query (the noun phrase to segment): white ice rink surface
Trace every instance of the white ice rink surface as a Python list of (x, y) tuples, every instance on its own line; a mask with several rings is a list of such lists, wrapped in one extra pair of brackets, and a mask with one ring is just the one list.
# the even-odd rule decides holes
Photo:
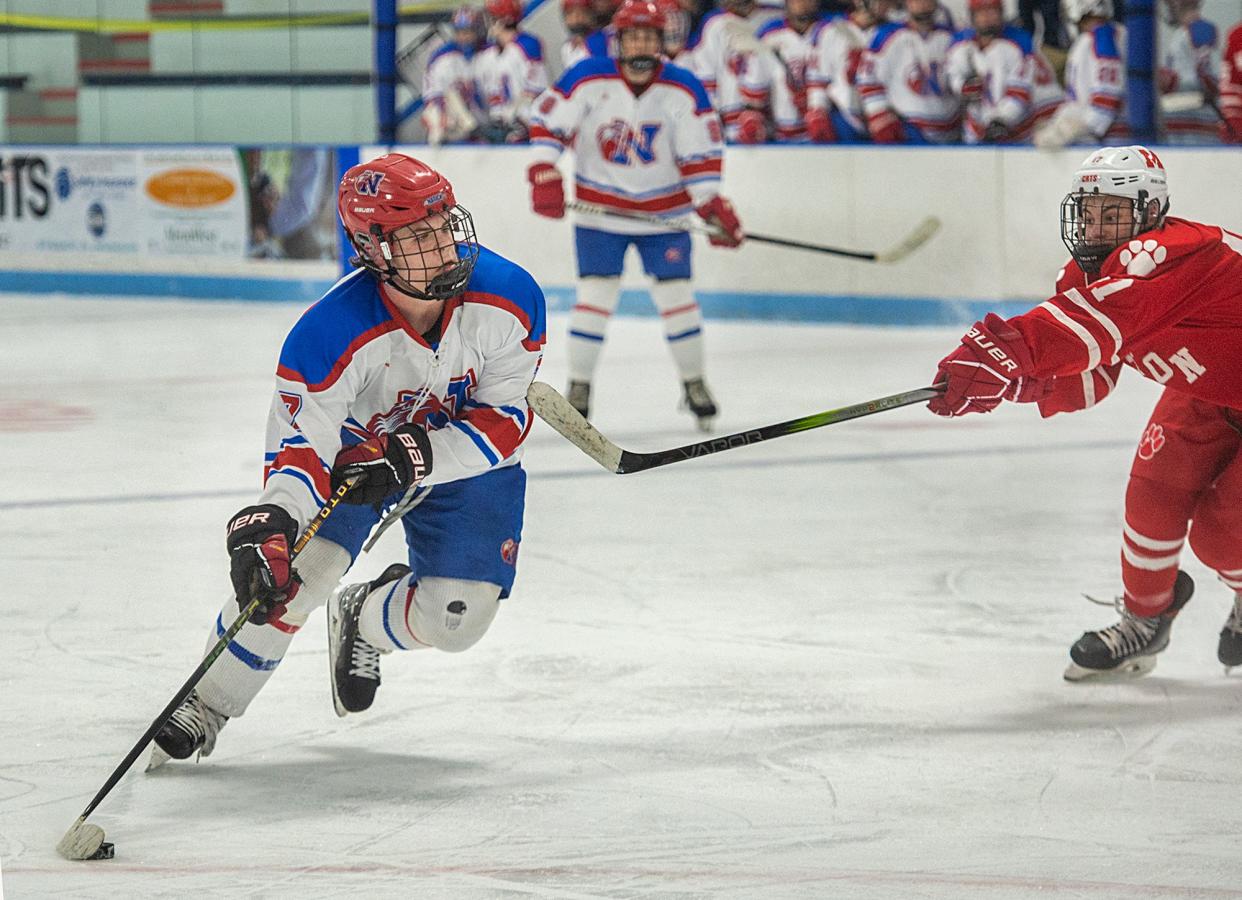
[[(1222, 675), (1214, 648), (1231, 596), (1196, 560), (1185, 563), (1200, 585), (1153, 677), (1125, 684), (1068, 685), (1060, 679), (1070, 642), (1116, 617), (1079, 596), (1116, 592), (1122, 497), (1132, 449), (1159, 390), (1128, 371), (1116, 395), (1096, 410), (1043, 422), (1031, 407), (946, 423), (915, 407), (629, 477), (609, 475), (540, 423), (527, 442), (528, 504), (517, 586), (483, 643), (458, 657), (429, 651), (384, 658), (384, 683), (372, 712), (339, 721), (330, 703), (323, 618), (315, 617), (247, 716), (229, 722), (211, 759), (127, 776), (92, 817), (118, 846), (114, 861), (66, 863), (53, 846), (191, 669), (228, 584), (223, 523), (257, 492), (275, 353), (298, 308), (285, 306), (35, 299), (0, 302), (0, 864), (5, 898), (254, 897), (709, 897), (1094, 898), (1242, 896), (1242, 681)], [(913, 330), (708, 323), (710, 379), (724, 408), (720, 429), (736, 431), (923, 385), (962, 329)], [(655, 320), (616, 320), (597, 384), (597, 425), (625, 447), (651, 450), (695, 440)], [(552, 319), (544, 380), (563, 386), (565, 319)], [(397, 528), (355, 570), (361, 581), (404, 555)]]

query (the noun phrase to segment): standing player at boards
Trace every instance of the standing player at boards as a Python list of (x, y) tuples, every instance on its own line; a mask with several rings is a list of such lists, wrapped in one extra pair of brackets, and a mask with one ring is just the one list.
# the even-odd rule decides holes
[[(263, 604), (157, 735), (152, 764), (211, 752), (224, 722), (242, 714), (270, 677), (312, 610), (328, 603), (332, 695), (339, 715), (368, 709), (380, 682), (380, 654), (431, 647), (451, 652), (466, 650), (482, 637), (512, 586), (523, 519), (525, 475), (519, 460), (532, 417), (524, 396), (540, 364), (545, 324), (543, 292), (522, 268), (479, 245), (470, 213), (457, 204), (448, 179), (422, 163), (397, 153), (348, 169), (339, 186), (338, 210), (362, 268), (341, 280), (299, 319), (282, 346), (268, 428), (264, 488), (256, 502), (231, 519), (226, 537), (235, 594), (210, 628), (209, 645), (256, 596)], [(375, 581), (336, 589), (386, 505), (400, 502), (408, 546), (408, 564), (393, 564)], [(362, 476), (296, 560), (295, 573), (288, 549), (338, 486), (351, 476)]]
[(1219, 227), (1168, 217), (1169, 193), (1164, 165), (1149, 148), (1133, 146), (1099, 149), (1081, 165), (1062, 204), (1062, 237), (1073, 258), (1057, 279), (1057, 294), (1032, 311), (1006, 321), (991, 313), (962, 337), (960, 346), (941, 361), (936, 379), (947, 387), (928, 407), (944, 417), (991, 411), (1004, 400), (1037, 401), (1043, 414), (1087, 408), (1108, 394), (1124, 363), (1167, 387), (1140, 444), (1127, 490), (1119, 623), (1084, 635), (1072, 646), (1068, 681), (1114, 674), (1145, 674), (1168, 643), (1172, 620), (1190, 598), (1194, 583), (1177, 569), (1180, 551), (1187, 538), (1196, 555), (1237, 593), (1234, 610), (1222, 633), (1217, 656), (1227, 665), (1242, 664), (1242, 417), (1242, 238)]
[[(565, 216), (563, 180), (555, 164), (566, 146), (575, 149), (576, 198), (611, 210), (674, 216), (693, 211), (722, 230), (710, 243), (735, 248), (744, 237), (732, 205), (719, 193), (722, 159), (720, 122), (696, 76), (661, 59), (665, 19), (651, 0), (627, 0), (614, 18), (621, 58), (595, 58), (578, 63), (537, 100), (531, 122), (535, 159), (528, 172), (534, 212), (556, 219)], [(650, 292), (662, 318), (664, 331), (682, 380), (684, 402), (704, 430), (709, 430), (718, 408), (704, 381), (701, 312), (691, 290), (691, 243), (689, 234), (615, 216), (583, 215), (574, 229), (579, 276), (577, 302), (571, 314), (569, 346), (570, 381), (567, 399), (585, 416), (589, 414), (590, 386), (610, 318), (618, 302), (625, 251), (635, 244), (647, 273), (655, 279)]]

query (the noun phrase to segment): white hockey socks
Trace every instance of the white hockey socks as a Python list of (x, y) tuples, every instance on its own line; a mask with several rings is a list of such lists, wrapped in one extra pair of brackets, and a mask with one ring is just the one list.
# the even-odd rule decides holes
[[(284, 617), (275, 623), (264, 625), (245, 624), (201, 680), (196, 690), (200, 698), (211, 708), (230, 717), (242, 715), (282, 660), (294, 636), (312, 611), (325, 603), (350, 565), (349, 554), (340, 545), (315, 537), (293, 562), (303, 583)], [(224, 605), (209, 634), (207, 647), (214, 645), (240, 613), (235, 599), (230, 598)]]
[(694, 298), (690, 281), (686, 279), (656, 281), (650, 289), (656, 307), (660, 314), (665, 336), (683, 382), (703, 377), (704, 359), (701, 310)]
[(571, 312), (569, 330), (569, 378), (574, 381), (591, 382), (602, 348), (609, 319), (615, 310), (619, 299), (620, 289), (620, 278), (580, 278), (577, 285), (577, 301)]
[(432, 647), (449, 652), (460, 652), (474, 645), (488, 629), (498, 610), (500, 587), (487, 582), (428, 576), (415, 583), (408, 575), (398, 581), (383, 585), (366, 597), (359, 619), (359, 632), (364, 641), (384, 652)]

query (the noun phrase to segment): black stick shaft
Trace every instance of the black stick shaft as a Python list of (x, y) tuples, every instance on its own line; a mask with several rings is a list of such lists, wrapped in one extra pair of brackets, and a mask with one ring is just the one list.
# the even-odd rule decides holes
[(620, 475), (636, 472), (716, 453), (784, 436), (927, 401), (943, 393), (941, 388), (929, 387), (901, 393), (834, 410), (814, 414), (788, 421), (699, 442), (668, 450), (643, 453), (623, 451), (617, 471)]
[(878, 257), (876, 252), (855, 251), (793, 240), (745, 232), (745, 240), (823, 253), (855, 259), (873, 261)]
[[(249, 619), (260, 603), (260, 598), (255, 598), (240, 614), (211, 649), (172, 699), (157, 716), (147, 730), (112, 773), (81, 815), (82, 820), (88, 817), (117, 784), (178, 706), (186, 699), (211, 666)], [(291, 561), (301, 552), (355, 481), (351, 478), (340, 486), (311, 522), (291, 550)]]

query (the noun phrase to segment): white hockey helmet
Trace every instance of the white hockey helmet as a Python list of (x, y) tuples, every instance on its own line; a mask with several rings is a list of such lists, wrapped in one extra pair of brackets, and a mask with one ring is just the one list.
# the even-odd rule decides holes
[[(1144, 146), (1103, 147), (1088, 156), (1074, 173), (1069, 192), (1063, 200), (1061, 210), (1062, 239), (1076, 261), (1088, 273), (1097, 271), (1112, 250), (1141, 233), (1161, 226), (1170, 204), (1166, 171), (1158, 155)], [(1131, 212), (1124, 223), (1119, 221), (1106, 227), (1084, 215), (1084, 199), (1092, 195), (1102, 195), (1130, 200)], [(1153, 200), (1158, 204), (1152, 209)]]
[(1114, 7), (1113, 0), (1062, 0), (1062, 7), (1065, 13), (1066, 21), (1075, 24), (1086, 16), (1095, 16), (1106, 19), (1112, 19), (1114, 14)]

